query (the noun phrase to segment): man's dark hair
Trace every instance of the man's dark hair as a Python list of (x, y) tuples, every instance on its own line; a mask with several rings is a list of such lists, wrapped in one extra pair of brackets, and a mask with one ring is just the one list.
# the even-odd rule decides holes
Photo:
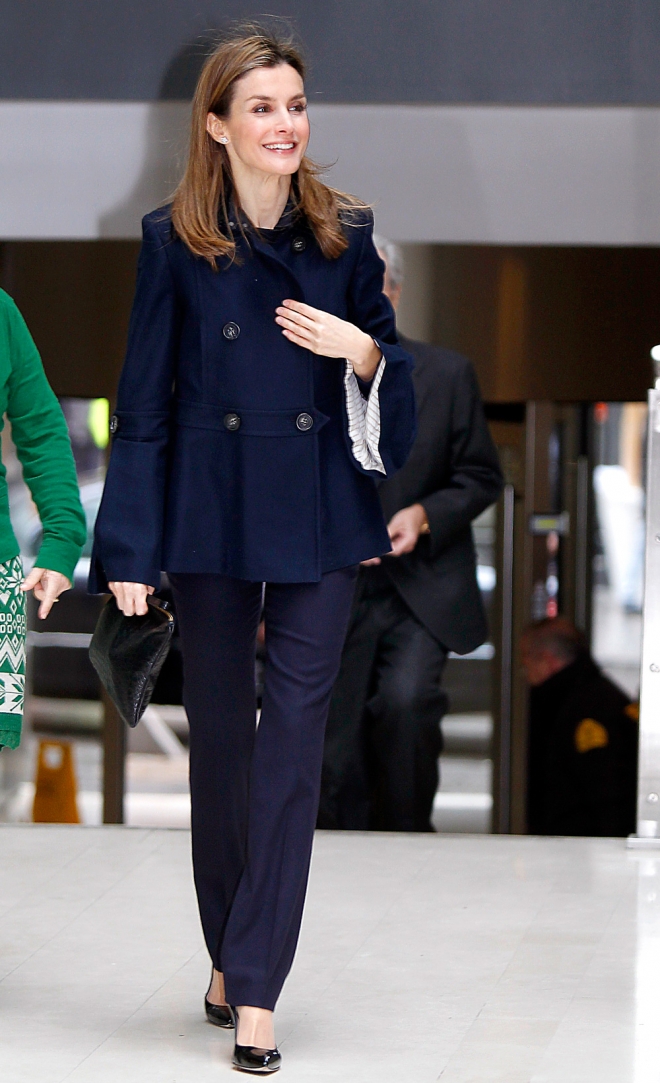
[(570, 664), (578, 659), (589, 655), (589, 649), (586, 637), (571, 621), (564, 617), (547, 618), (530, 624), (523, 630), (523, 637), (532, 652), (546, 650), (561, 661)]

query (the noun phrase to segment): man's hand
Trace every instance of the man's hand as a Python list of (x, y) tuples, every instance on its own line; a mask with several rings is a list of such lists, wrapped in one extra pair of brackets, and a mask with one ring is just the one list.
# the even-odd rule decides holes
[[(388, 525), (388, 531), (392, 544), (392, 549), (390, 555), (399, 556), (413, 551), (417, 544), (420, 534), (429, 532), (426, 512), (422, 504), (415, 504), (397, 512), (393, 517)], [(362, 562), (363, 566), (372, 566), (381, 563), (381, 557), (376, 557)]]

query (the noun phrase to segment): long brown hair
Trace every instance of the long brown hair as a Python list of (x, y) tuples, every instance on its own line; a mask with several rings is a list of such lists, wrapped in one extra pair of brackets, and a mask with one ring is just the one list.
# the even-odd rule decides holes
[[(216, 268), (216, 257), (235, 257), (235, 244), (229, 226), (228, 196), (232, 189), (231, 165), (225, 147), (214, 140), (205, 128), (209, 111), (220, 117), (228, 117), (236, 81), (252, 69), (289, 64), (304, 80), (305, 68), (303, 57), (291, 38), (279, 38), (259, 27), (249, 25), (238, 29), (209, 55), (200, 74), (193, 100), (190, 147), (186, 171), (175, 193), (172, 208), (172, 223), (177, 234), (193, 253), (208, 260)], [(355, 198), (330, 187), (320, 179), (321, 169), (305, 156), (292, 180), (292, 196), (299, 210), (304, 214), (324, 255), (335, 259), (348, 247), (342, 224), (366, 206)]]

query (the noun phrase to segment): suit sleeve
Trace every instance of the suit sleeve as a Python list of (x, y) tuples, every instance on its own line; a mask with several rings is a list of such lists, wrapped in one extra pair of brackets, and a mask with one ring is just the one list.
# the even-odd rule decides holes
[(484, 510), (498, 499), (503, 483), (497, 452), (489, 432), (474, 372), (470, 364), (457, 377), (453, 400), (449, 479), (442, 488), (424, 498), (422, 502), (429, 522), (431, 547), (434, 554), (440, 552)]
[[(376, 477), (389, 476), (404, 465), (416, 434), (415, 401), (412, 380), (413, 359), (398, 343), (392, 306), (382, 291), (384, 266), (373, 244), (373, 218), (370, 212), (365, 226), (358, 227), (360, 235), (360, 250), (349, 288), (349, 320), (374, 339), (382, 354), (384, 363), (379, 368), (364, 406), (364, 431), (366, 444), (372, 443), (371, 458), (360, 452), (360, 440), (355, 420), (360, 413), (360, 394), (356, 380), (349, 364), (346, 375), (345, 432), (350, 453), (356, 469)], [(354, 394), (350, 393), (351, 379), (355, 382)]]
[(115, 431), (104, 492), (95, 528), (95, 540), (89, 589), (96, 593), (107, 589), (108, 580), (144, 583), (156, 587), (160, 585), (162, 543), (171, 406), (180, 326), (180, 314), (168, 253), (168, 244), (149, 220), (143, 221), (143, 242), (138, 263), (136, 291), (130, 323), (126, 357), (119, 384), (115, 415)]

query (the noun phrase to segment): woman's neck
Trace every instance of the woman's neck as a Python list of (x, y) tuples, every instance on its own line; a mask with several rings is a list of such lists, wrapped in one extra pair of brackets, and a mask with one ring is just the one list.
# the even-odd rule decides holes
[(290, 176), (286, 176), (258, 173), (238, 167), (232, 170), (234, 187), (242, 209), (256, 228), (272, 229), (276, 226), (283, 212), (289, 197), (291, 182)]

